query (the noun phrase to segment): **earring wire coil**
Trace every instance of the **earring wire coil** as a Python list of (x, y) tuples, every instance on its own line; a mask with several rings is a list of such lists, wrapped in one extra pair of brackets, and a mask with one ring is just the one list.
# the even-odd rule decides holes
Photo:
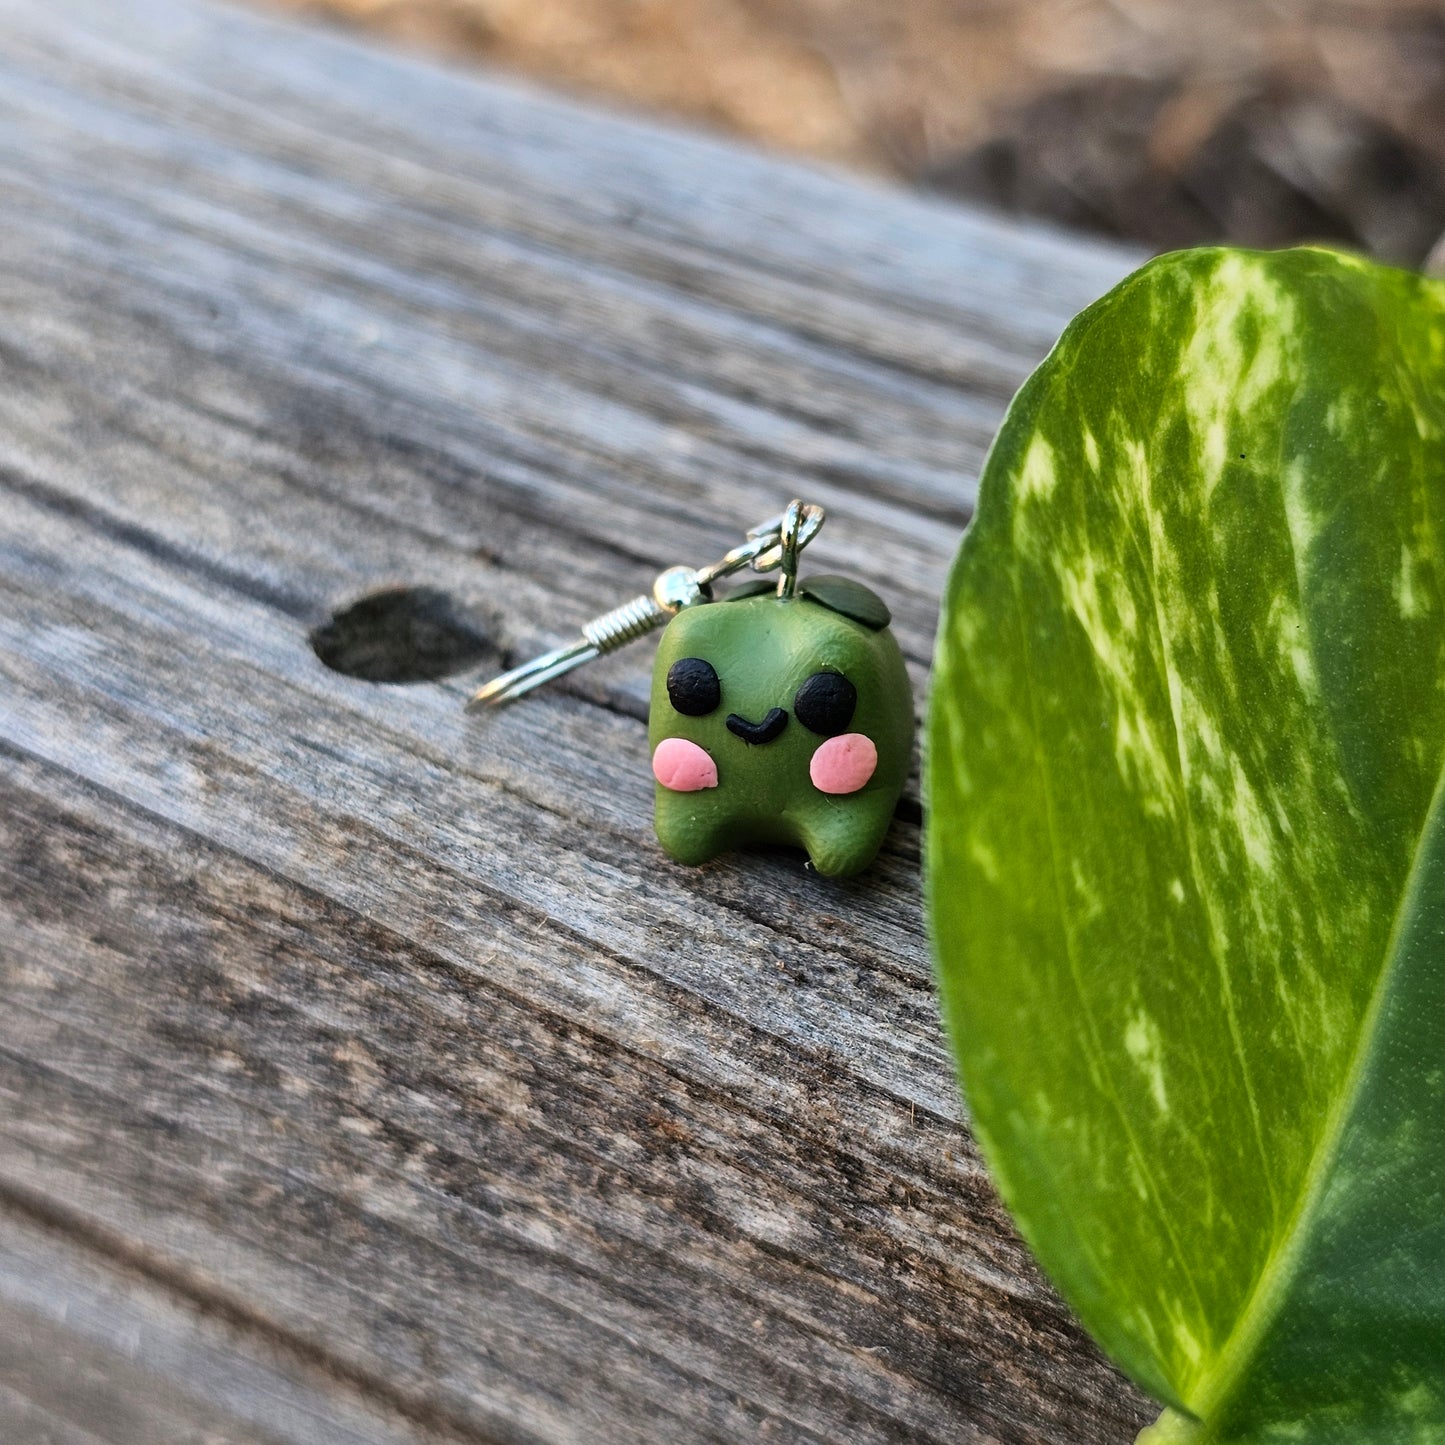
[(798, 554), (820, 531), (826, 516), (823, 507), (794, 500), (783, 513), (748, 531), (746, 541), (704, 568), (670, 567), (657, 576), (650, 594), (640, 595), (583, 625), (580, 639), (546, 653), (491, 680), (476, 691), (466, 705), (467, 712), (505, 705), (586, 663), (609, 653), (659, 628), (685, 607), (712, 602), (712, 583), (748, 567), (759, 574), (779, 570), (778, 596), (786, 599), (795, 595)]

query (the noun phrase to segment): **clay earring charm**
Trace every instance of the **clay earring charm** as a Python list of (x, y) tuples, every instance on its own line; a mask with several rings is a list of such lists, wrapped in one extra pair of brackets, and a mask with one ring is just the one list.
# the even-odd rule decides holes
[[(803, 847), (820, 873), (854, 874), (874, 859), (885, 834), (908, 772), (914, 726), (911, 688), (885, 603), (863, 584), (840, 576), (798, 577), (798, 557), (824, 523), (823, 509), (794, 501), (782, 515), (750, 531), (746, 542), (706, 568), (672, 567), (658, 576), (652, 591), (586, 625), (579, 640), (502, 676), (480, 689), (469, 706), (503, 704), (666, 623), (654, 666), (649, 731), (656, 788), (655, 827), (662, 848), (680, 863), (698, 864), (745, 843), (773, 843)], [(778, 573), (776, 583), (759, 578), (715, 597), (713, 584), (743, 569)]]

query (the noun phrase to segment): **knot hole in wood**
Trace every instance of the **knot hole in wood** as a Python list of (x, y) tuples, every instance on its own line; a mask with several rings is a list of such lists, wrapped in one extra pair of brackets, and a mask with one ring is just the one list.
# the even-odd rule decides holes
[(311, 630), (308, 641), (317, 658), (328, 668), (353, 678), (380, 683), (412, 683), (434, 681), (498, 658), (499, 649), (487, 634), (493, 629), (438, 588), (395, 586), (377, 590), (333, 612), (328, 620)]

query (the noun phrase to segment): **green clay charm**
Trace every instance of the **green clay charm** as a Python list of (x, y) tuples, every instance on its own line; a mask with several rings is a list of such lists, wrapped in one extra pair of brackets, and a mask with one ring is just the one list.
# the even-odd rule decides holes
[[(839, 576), (797, 580), (798, 556), (824, 522), (823, 508), (795, 502), (718, 561), (700, 569), (673, 566), (658, 576), (650, 595), (640, 596), (583, 626), (581, 637), (493, 680), (475, 694), (469, 707), (502, 705), (664, 624), (652, 685), (649, 733), (656, 788), (655, 827), (663, 848), (678, 862), (696, 865), (749, 842), (803, 847), (820, 874), (856, 874), (873, 860), (887, 831), (910, 766), (914, 718), (911, 686), (885, 604), (867, 586)], [(779, 574), (777, 582), (753, 581), (716, 600), (713, 585), (744, 568)]]
[(804, 847), (819, 873), (846, 876), (867, 867), (879, 850), (907, 776), (914, 722), (910, 683), (882, 601), (860, 584), (836, 576), (804, 580), (790, 597), (762, 582), (723, 602), (686, 608), (667, 625), (654, 668), (649, 730), (656, 790), (655, 825), (661, 846), (677, 861), (695, 865), (747, 843), (779, 843)]

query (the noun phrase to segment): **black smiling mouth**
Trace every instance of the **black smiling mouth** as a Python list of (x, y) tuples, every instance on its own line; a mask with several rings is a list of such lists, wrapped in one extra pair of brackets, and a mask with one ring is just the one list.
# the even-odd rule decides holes
[(727, 729), (748, 744), (757, 745), (769, 743), (781, 735), (788, 722), (788, 714), (784, 709), (773, 707), (760, 722), (752, 722), (735, 713), (728, 716), (726, 722)]

